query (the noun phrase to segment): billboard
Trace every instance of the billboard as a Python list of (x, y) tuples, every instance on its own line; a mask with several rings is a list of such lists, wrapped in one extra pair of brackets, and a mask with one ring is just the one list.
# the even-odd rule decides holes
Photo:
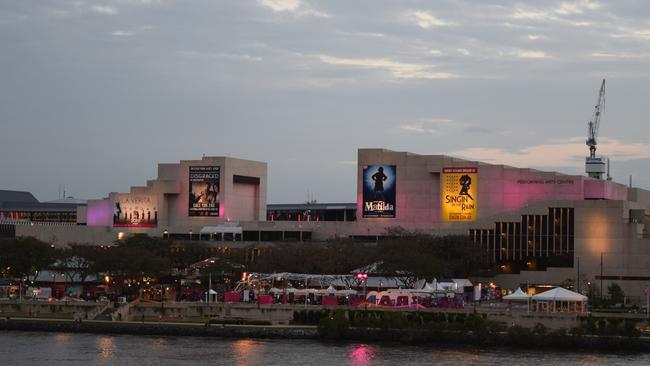
[(365, 218), (395, 218), (396, 213), (395, 209), (396, 201), (396, 165), (370, 165), (363, 168), (363, 212), (362, 216)]
[(449, 167), (443, 169), (441, 184), (442, 221), (446, 222), (471, 221), (475, 221), (477, 217), (477, 187), (478, 183), (477, 178), (477, 167)]
[(189, 197), (188, 216), (209, 216), (218, 217), (220, 204), (220, 166), (189, 166)]
[(149, 195), (127, 194), (116, 194), (113, 198), (114, 207), (113, 216), (113, 227), (139, 227), (150, 228), (157, 227), (158, 214), (155, 196)]

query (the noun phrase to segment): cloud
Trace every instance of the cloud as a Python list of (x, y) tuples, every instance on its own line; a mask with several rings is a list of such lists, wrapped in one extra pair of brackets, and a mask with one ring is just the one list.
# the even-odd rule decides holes
[(427, 29), (437, 27), (444, 27), (453, 26), (457, 24), (455, 23), (439, 19), (426, 11), (414, 11), (409, 14), (410, 17), (414, 19), (417, 25), (422, 28)]
[(441, 50), (433, 49), (429, 51), (429, 54), (435, 56), (441, 56), (442, 54)]
[(554, 20), (558, 18), (546, 11), (534, 10), (523, 9), (519, 8), (515, 8), (512, 14), (512, 18), (518, 20), (526, 20), (543, 21)]
[(599, 52), (595, 52), (590, 54), (590, 56), (598, 58), (609, 59), (617, 59), (621, 60), (630, 59), (637, 59), (650, 58), (650, 53), (631, 53), (623, 52), (619, 53)]
[(428, 70), (435, 66), (431, 65), (421, 64), (403, 63), (384, 58), (375, 59), (369, 58), (358, 59), (350, 58), (340, 58), (323, 54), (318, 56), (322, 62), (333, 65), (359, 67), (369, 69), (374, 69), (387, 70), (395, 77), (399, 79), (448, 79), (456, 77), (453, 74), (444, 72), (433, 72)]
[(547, 39), (547, 37), (543, 35), (535, 34), (529, 34), (527, 37), (529, 40), (534, 41), (538, 40)]
[(124, 3), (130, 5), (145, 5), (143, 6), (150, 5), (158, 5), (162, 3), (162, 0), (118, 0), (119, 3)]
[(611, 33), (608, 35), (612, 38), (629, 38), (639, 40), (645, 42), (650, 40), (650, 29), (646, 27), (641, 28), (625, 27), (618, 27), (617, 32), (615, 33)]
[(294, 12), (299, 8), (301, 4), (300, 0), (258, 0), (258, 3), (261, 5), (271, 9), (276, 12), (285, 12), (283, 11)]
[(551, 56), (546, 55), (545, 52), (541, 51), (521, 50), (519, 50), (515, 52), (517, 56), (518, 57), (524, 59), (537, 59), (548, 58)]
[(207, 52), (203, 52), (192, 50), (183, 50), (175, 52), (179, 55), (188, 58), (197, 59), (221, 59), (237, 61), (248, 61), (259, 62), (264, 59), (261, 57), (253, 56), (246, 54), (222, 53)]
[[(566, 23), (569, 18), (576, 16), (580, 16), (587, 11), (592, 11), (601, 8), (600, 4), (596, 2), (588, 0), (579, 0), (581, 1), (567, 2), (560, 3), (558, 7), (554, 8), (539, 9), (524, 7), (516, 7), (511, 14), (511, 18), (519, 20), (546, 21), (561, 21)], [(570, 20), (569, 24), (579, 26), (592, 25), (588, 22), (571, 22)]]
[[(558, 142), (540, 144), (516, 151), (508, 151), (504, 149), (476, 147), (454, 151), (452, 155), (499, 164), (505, 164), (519, 167), (560, 168), (573, 168), (580, 169), (584, 167), (584, 159), (589, 153), (587, 146), (582, 142), (583, 138), (576, 138)], [(625, 161), (650, 158), (650, 145), (639, 143), (628, 143), (614, 139), (602, 139), (599, 143), (597, 152), (602, 153), (613, 160)]]
[(471, 53), (470, 51), (464, 48), (457, 48), (456, 51), (461, 54), (465, 56), (469, 56)]
[(305, 3), (301, 0), (258, 0), (258, 4), (275, 12), (280, 13), (284, 12), (293, 14), (297, 16), (308, 16), (325, 17), (329, 17), (328, 13), (321, 12), (314, 9)]
[(91, 11), (100, 14), (111, 15), (115, 15), (119, 12), (117, 8), (113, 6), (109, 5), (94, 5), (91, 7)]
[(421, 119), (410, 123), (403, 123), (399, 125), (399, 129), (403, 132), (416, 135), (451, 135), (461, 132), (466, 134), (481, 135), (504, 134), (510, 133), (508, 131), (493, 127), (487, 127), (480, 125), (469, 123), (448, 118), (429, 118), (425, 119)]
[(128, 37), (133, 35), (133, 32), (127, 31), (115, 31), (111, 33), (113, 36), (124, 37)]
[(444, 128), (448, 127), (454, 122), (452, 119), (438, 118), (434, 118), (430, 119), (424, 120), (413, 123), (409, 123), (403, 124), (398, 127), (403, 131), (419, 134), (429, 134), (436, 135), (441, 133)]

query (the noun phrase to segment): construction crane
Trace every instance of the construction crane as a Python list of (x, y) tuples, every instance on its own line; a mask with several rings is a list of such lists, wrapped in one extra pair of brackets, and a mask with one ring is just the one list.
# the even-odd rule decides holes
[[(602, 179), (604, 174), (608, 171), (608, 162), (606, 158), (596, 156), (597, 140), (601, 117), (605, 108), (605, 79), (603, 79), (598, 96), (597, 102), (595, 106), (593, 115), (591, 120), (588, 124), (588, 136), (585, 144), (589, 147), (590, 154), (586, 159), (586, 173), (591, 177), (597, 179)], [(611, 179), (607, 172), (607, 180)]]

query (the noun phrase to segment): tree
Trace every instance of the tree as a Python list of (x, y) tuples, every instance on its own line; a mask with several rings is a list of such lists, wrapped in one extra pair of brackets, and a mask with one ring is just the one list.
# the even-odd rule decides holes
[(51, 265), (56, 260), (56, 251), (52, 245), (32, 237), (21, 237), (13, 239), (5, 240), (0, 242), (0, 266), (5, 269), (5, 272), (12, 276), (21, 278), (30, 277), (35, 278), (39, 272)]
[(610, 300), (611, 304), (622, 304), (624, 303), (625, 295), (622, 289), (617, 283), (613, 282), (608, 286), (607, 290)]
[(460, 235), (442, 236), (435, 236), (419, 233), (415, 233), (380, 242), (378, 246), (379, 256), (382, 262), (381, 269), (384, 274), (407, 275), (415, 278), (452, 277), (464, 277), (483, 274), (493, 268), (487, 259), (487, 253), (468, 238)]
[(70, 282), (75, 282), (75, 280), (84, 283), (89, 275), (94, 272), (93, 267), (97, 260), (99, 254), (99, 250), (96, 246), (79, 244), (72, 244), (67, 248), (63, 249), (58, 252), (57, 259), (53, 268), (63, 273)]

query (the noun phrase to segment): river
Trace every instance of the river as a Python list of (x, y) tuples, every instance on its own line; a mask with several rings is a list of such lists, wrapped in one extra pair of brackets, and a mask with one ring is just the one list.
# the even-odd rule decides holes
[(0, 332), (0, 365), (117, 365), (121, 366), (142, 365), (281, 365), (285, 366), (298, 365), (304, 366), (345, 365), (363, 366), (370, 365), (397, 365), (401, 366), (426, 364), (433, 365), (532, 365), (536, 366), (583, 365), (650, 365), (650, 354), (609, 354), (589, 352), (562, 352), (504, 349), (480, 349), (467, 347), (411, 346), (399, 344), (334, 343), (308, 340), (267, 340), (184, 337), (160, 337), (59, 333), (12, 332)]

